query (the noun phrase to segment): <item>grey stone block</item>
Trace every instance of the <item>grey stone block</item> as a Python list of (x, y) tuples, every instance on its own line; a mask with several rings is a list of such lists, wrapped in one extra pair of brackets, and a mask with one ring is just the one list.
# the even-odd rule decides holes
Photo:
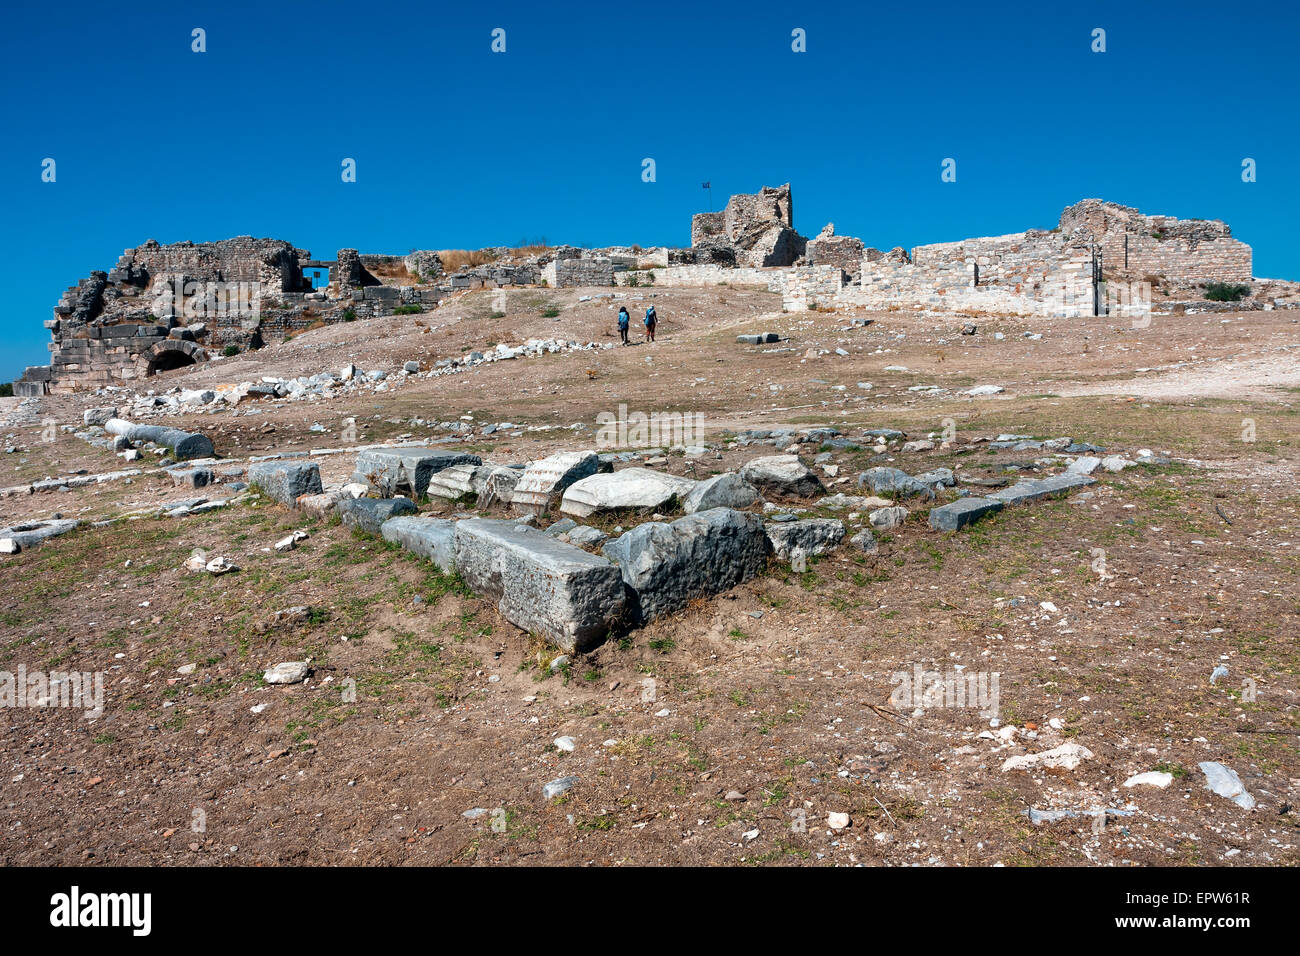
[(740, 477), (752, 484), (765, 494), (774, 494), (798, 497), (812, 497), (825, 491), (819, 479), (794, 455), (777, 455), (754, 459), (742, 466), (739, 473)]
[(195, 468), (181, 468), (168, 470), (175, 486), (184, 485), (195, 488), (202, 488), (217, 481), (212, 468), (202, 467)]
[(758, 500), (758, 489), (735, 473), (724, 473), (701, 481), (688, 493), (683, 501), (683, 509), (688, 514), (709, 510), (716, 507), (723, 507), (739, 509), (748, 507)]
[(770, 523), (765, 526), (765, 535), (776, 557), (787, 561), (796, 549), (806, 556), (818, 555), (837, 547), (843, 539), (845, 532), (844, 524), (836, 519), (822, 518)]
[(720, 593), (756, 575), (765, 566), (767, 543), (760, 517), (726, 508), (717, 508), (684, 517), (670, 523), (649, 522), (634, 528), (603, 547), (602, 553), (618, 563), (622, 579), (629, 589), (629, 618), (639, 624), (680, 609), (693, 599)]
[(297, 499), (303, 495), (321, 494), (323, 490), (318, 467), (315, 463), (270, 461), (251, 464), (248, 470), (248, 483), (276, 501), (291, 508), (296, 506)]
[(365, 483), (380, 497), (389, 498), (402, 492), (419, 499), (427, 494), (430, 477), (439, 471), (458, 464), (481, 464), (480, 457), (463, 453), (422, 447), (385, 447), (362, 450), (358, 455), (353, 476), (354, 481)]
[(0, 540), (11, 541), (17, 550), (26, 549), (49, 538), (69, 532), (79, 525), (79, 521), (75, 519), (54, 519), (50, 520), (26, 523), (0, 529)]
[(456, 522), (448, 519), (428, 517), (401, 516), (389, 519), (382, 524), (380, 531), (384, 539), (398, 544), (405, 549), (428, 559), (443, 571), (450, 573), (456, 570), (455, 528)]
[(970, 497), (931, 509), (929, 513), (929, 522), (932, 528), (942, 531), (952, 532), (974, 523), (986, 515), (1000, 511), (1004, 506), (1003, 502), (992, 498)]
[(587, 517), (594, 513), (624, 509), (655, 509), (663, 507), (674, 498), (684, 497), (695, 487), (696, 481), (639, 467), (630, 467), (622, 470), (592, 475), (574, 482), (564, 492), (560, 506), (561, 511), (579, 517)]
[(339, 501), (336, 508), (344, 524), (354, 527), (372, 534), (380, 534), (382, 525), (391, 519), (415, 513), (417, 509), (413, 501), (404, 497), (379, 499), (365, 498), (344, 498)]
[(906, 497), (921, 495), (933, 499), (934, 491), (930, 486), (908, 475), (899, 469), (886, 466), (878, 466), (866, 470), (859, 475), (858, 486), (869, 488), (875, 495), (894, 494)]
[(592, 452), (565, 452), (532, 462), (525, 468), (514, 489), (511, 501), (516, 510), (539, 514), (549, 509), (569, 486), (583, 478), (596, 474), (600, 467), (599, 456)]
[(1068, 492), (1073, 489), (1095, 484), (1096, 480), (1086, 475), (1067, 473), (1042, 479), (1024, 479), (1011, 486), (989, 493), (987, 498), (1009, 504), (1018, 504), (1031, 502)]
[(567, 651), (583, 651), (600, 643), (623, 619), (626, 599), (619, 569), (606, 560), (516, 521), (470, 518), (457, 522), (455, 532), (457, 569), (468, 586), (488, 599), (496, 599), (499, 612), (516, 627), (545, 636)]

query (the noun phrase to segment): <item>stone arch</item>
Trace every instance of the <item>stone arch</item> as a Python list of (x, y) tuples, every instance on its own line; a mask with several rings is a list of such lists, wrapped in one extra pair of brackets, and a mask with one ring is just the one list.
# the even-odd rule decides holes
[(181, 340), (169, 339), (156, 344), (137, 358), (137, 368), (142, 377), (146, 377), (207, 361), (208, 356), (205, 350), (195, 342)]

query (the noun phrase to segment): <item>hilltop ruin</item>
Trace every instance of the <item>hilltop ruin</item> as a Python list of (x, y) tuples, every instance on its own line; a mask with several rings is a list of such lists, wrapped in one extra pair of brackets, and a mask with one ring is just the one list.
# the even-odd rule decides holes
[[(482, 249), (482, 263), (447, 273), (437, 252), (414, 251), (404, 257), (361, 254), (345, 248), (332, 260), (321, 260), (283, 240), (240, 237), (217, 242), (161, 244), (153, 240), (125, 252), (111, 272), (96, 271), (65, 292), (46, 326), (51, 332), (51, 365), (28, 368), (15, 386), (16, 395), (32, 396), (130, 381), (273, 342), (318, 325), (391, 314), (400, 307), (422, 310), (458, 293), (477, 289), (515, 287), (759, 285), (781, 294), (785, 311), (841, 306), (1079, 317), (1150, 305), (1132, 304), (1126, 290), (1139, 284), (1186, 291), (1208, 282), (1251, 283), (1252, 252), (1223, 222), (1144, 215), (1136, 209), (1092, 198), (1065, 208), (1055, 228), (882, 251), (855, 237), (838, 235), (830, 223), (812, 240), (796, 232), (790, 184), (732, 196), (722, 211), (695, 214), (691, 221), (691, 246), (684, 248), (549, 247), (538, 250)], [(328, 272), (327, 286), (311, 281)]]

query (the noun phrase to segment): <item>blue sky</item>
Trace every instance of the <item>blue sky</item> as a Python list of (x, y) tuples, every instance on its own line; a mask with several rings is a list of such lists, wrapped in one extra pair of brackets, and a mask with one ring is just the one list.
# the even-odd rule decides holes
[[(689, 244), (689, 215), (707, 208), (706, 179), (718, 205), (730, 194), (791, 181), (797, 229), (812, 236), (827, 222), (880, 248), (1052, 227), (1064, 205), (1092, 195), (1179, 217), (1222, 218), (1255, 250), (1255, 275), (1300, 279), (1296, 38), (1300, 15), (1292, 3), (1125, 2), (1021, 3), (650, 3), (548, 4), (334, 3), (104, 4), (12, 5), (0, 35), (3, 228), (0, 255), (8, 273), (0, 322), (0, 381), (48, 360), (43, 324), (64, 289), (144, 241), (214, 240), (240, 234), (283, 238), (326, 259), (343, 246), (376, 253), (507, 244), (538, 237), (577, 244)], [(491, 30), (506, 29), (506, 53), (491, 53)], [(340, 180), (343, 157), (357, 160), (357, 182)], [(206, 29), (207, 53), (190, 51), (194, 27)], [(1244, 157), (1257, 160), (1258, 181), (1240, 181)], [(941, 162), (957, 160), (957, 182), (941, 183)], [(1091, 52), (1092, 30), (1106, 29), (1106, 53)], [(45, 157), (56, 159), (56, 183), (40, 181)], [(807, 53), (791, 51), (793, 29), (806, 30)], [(656, 182), (640, 178), (646, 157), (656, 160)]]

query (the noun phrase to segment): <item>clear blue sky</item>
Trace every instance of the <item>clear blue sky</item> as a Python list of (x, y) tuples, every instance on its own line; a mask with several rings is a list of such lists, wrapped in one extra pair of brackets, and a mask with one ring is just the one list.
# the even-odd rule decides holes
[[(1148, 2), (904, 3), (495, 3), (111, 3), (11, 4), (0, 32), (3, 228), (0, 251), (6, 274), (0, 323), (0, 381), (48, 360), (43, 324), (64, 289), (144, 241), (214, 240), (242, 234), (283, 238), (325, 259), (344, 246), (374, 253), (505, 244), (538, 237), (577, 244), (689, 244), (689, 215), (706, 208), (705, 179), (719, 204), (731, 193), (792, 182), (797, 229), (811, 236), (827, 221), (880, 248), (1053, 226), (1064, 205), (1093, 195), (1167, 215), (1224, 219), (1255, 251), (1255, 275), (1300, 279), (1296, 39), (1300, 18), (1294, 3)], [(342, 158), (357, 159), (357, 183), (341, 182)], [(1242, 158), (1258, 161), (1258, 182), (1241, 182)], [(957, 183), (940, 182), (945, 157), (957, 159)], [(207, 31), (207, 53), (190, 52), (194, 27)], [(791, 52), (791, 30), (806, 30), (807, 53)], [(506, 29), (506, 53), (492, 54), (490, 32)], [(1095, 27), (1106, 29), (1107, 53), (1090, 51)], [(57, 182), (40, 182), (45, 157), (57, 161)], [(640, 179), (645, 157), (656, 160), (657, 182)]]

